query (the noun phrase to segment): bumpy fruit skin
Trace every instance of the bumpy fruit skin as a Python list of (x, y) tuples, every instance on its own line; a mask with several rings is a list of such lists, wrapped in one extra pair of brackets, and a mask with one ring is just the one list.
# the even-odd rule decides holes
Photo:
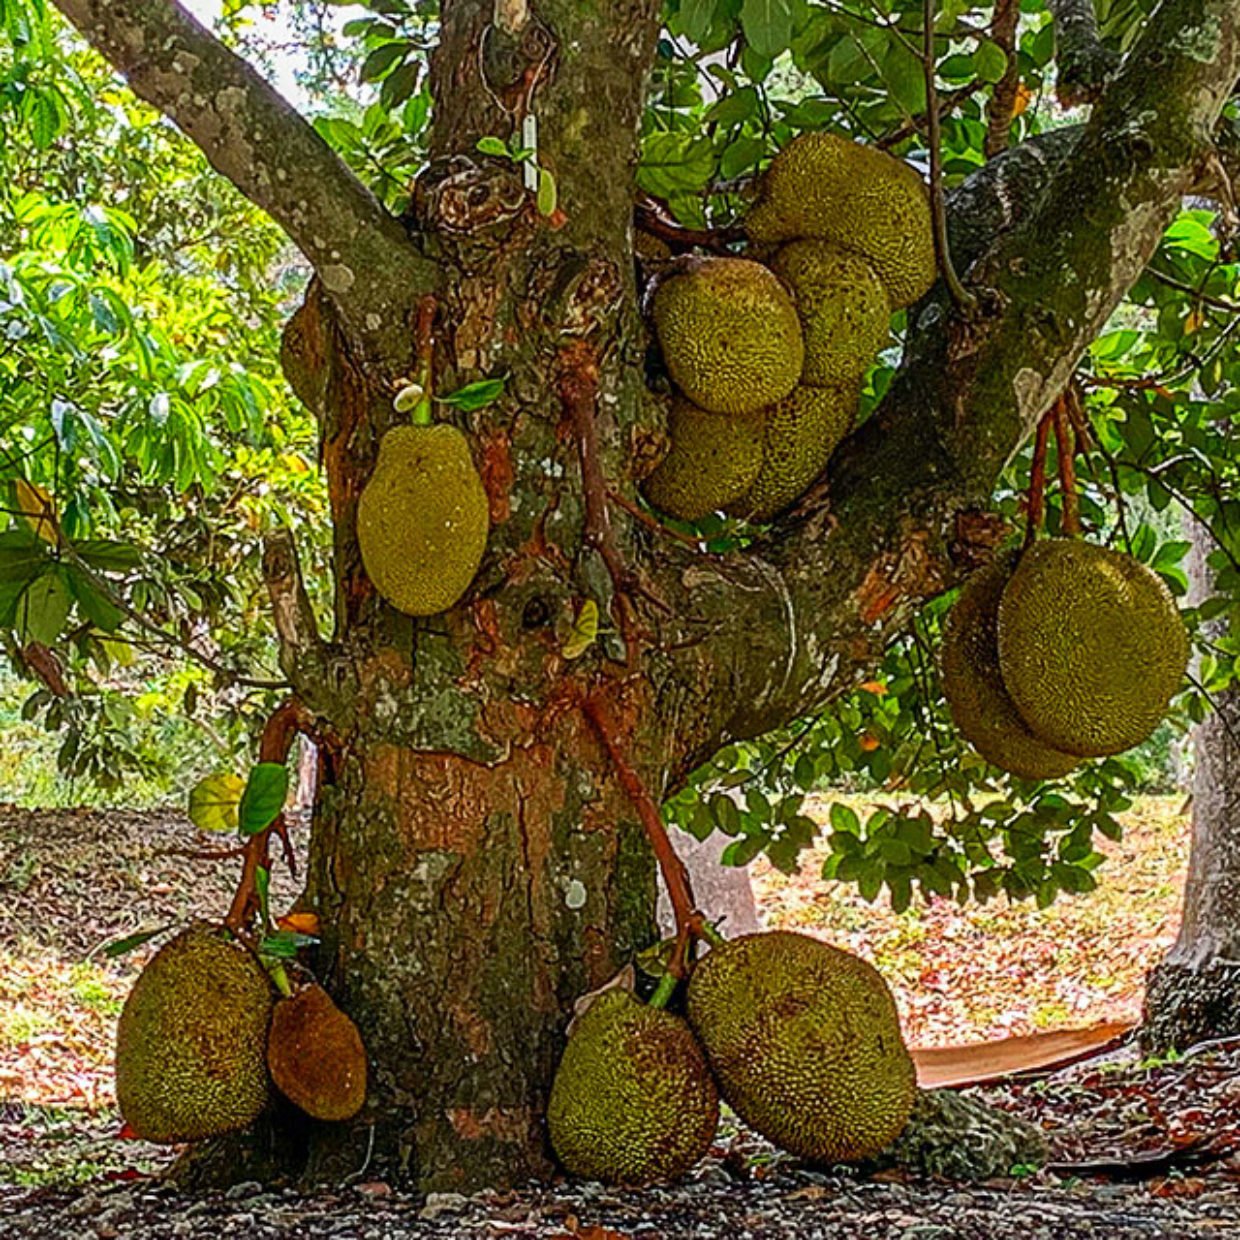
[(293, 996), (279, 999), (273, 1011), (267, 1053), (268, 1065), (274, 1085), (292, 1102), (313, 1118), (330, 1121), (345, 1121), (359, 1112), (366, 1098), (367, 1058), (361, 1036), (352, 1020), (342, 1012), (319, 985), (310, 985)]
[(659, 283), (653, 297), (652, 315), (664, 361), (674, 382), (692, 402), (709, 412), (735, 414), (750, 413), (784, 397), (798, 383), (804, 359), (802, 329), (792, 298), (776, 276), (762, 264), (739, 258), (694, 259)]
[(486, 493), (471, 457), (466, 436), (451, 425), (401, 426), (388, 431), (381, 442), (376, 466), (358, 501), (357, 533), (365, 570), (381, 596), (399, 610), (414, 617), (436, 614), (452, 607), (467, 590), (481, 563), (489, 531), (489, 509)]
[(551, 1143), (560, 1162), (573, 1174), (610, 1183), (637, 1185), (680, 1176), (708, 1151), (718, 1123), (718, 1094), (704, 1055), (686, 1021), (672, 1013), (647, 1007), (626, 991), (612, 990), (600, 995), (577, 1021), (557, 1071), (549, 1101), (547, 1117)]
[(1000, 600), (998, 626), (998, 653), (1003, 682), (1027, 726), (1045, 742), (1065, 752), (1091, 757), (1121, 753), (1146, 739), (1162, 719), (1185, 674), (1189, 653), (1188, 637), (1171, 594), (1159, 576), (1128, 554), (1073, 539), (1050, 539), (1036, 543), (1024, 553)]
[(827, 242), (796, 241), (782, 247), (772, 261), (772, 268), (788, 285), (801, 318), (805, 342), (805, 360), (801, 378), (803, 385), (858, 385), (889, 337), (890, 309), (885, 288), (864, 257)]
[(190, 927), (160, 949), (140, 974), (124, 1005), (118, 1024), (115, 1062), (117, 1097), (122, 1116), (136, 1135), (149, 1141), (167, 1143), (198, 1140), (247, 1126), (261, 1113), (269, 1098), (266, 1045), (274, 995), (268, 976), (252, 954), (206, 927)]
[(857, 386), (813, 387), (801, 384), (784, 399), (765, 411), (762, 466), (753, 483), (741, 497), (725, 506), (726, 513), (757, 521), (769, 520), (798, 499), (823, 469), (835, 448), (851, 427), (855, 418), (858, 401)]
[(761, 244), (808, 238), (828, 240), (866, 257), (884, 286), (893, 309), (908, 305), (920, 298), (935, 282), (936, 262), (928, 192), (916, 170), (884, 152), (826, 133), (804, 133), (795, 138), (773, 161), (763, 179), (761, 197), (742, 222), (751, 240)]
[(731, 416), (705, 412), (681, 396), (673, 402), (667, 426), (672, 448), (643, 484), (644, 495), (653, 505), (672, 516), (693, 522), (739, 498), (754, 482), (762, 465), (765, 422), (761, 412)]
[(892, 1142), (906, 1126), (916, 1093), (914, 1064), (903, 1042), (893, 997), (879, 973), (861, 959), (802, 934), (778, 931), (739, 937), (712, 949), (693, 971), (688, 992), (688, 1018), (706, 1052), (724, 1099), (748, 1125), (788, 1152), (818, 1162), (852, 1161), (872, 1156)]
[(1010, 551), (971, 575), (946, 620), (940, 660), (942, 687), (957, 728), (985, 760), (1024, 779), (1053, 779), (1062, 777), (1079, 764), (1080, 759), (1043, 743), (1026, 725), (1006, 689), (1000, 672), (998, 648), (998, 611), (1001, 597), (1015, 565), (1017, 554)]

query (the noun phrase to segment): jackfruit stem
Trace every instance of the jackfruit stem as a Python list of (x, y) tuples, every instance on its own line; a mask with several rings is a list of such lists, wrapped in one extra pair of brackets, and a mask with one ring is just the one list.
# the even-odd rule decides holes
[(426, 295), (419, 300), (417, 312), (416, 338), (418, 369), (418, 382), (423, 394), (411, 413), (411, 421), (414, 426), (428, 427), (432, 425), (433, 387), (433, 353), (434, 349), (433, 328), (436, 300), (432, 295)]
[(1054, 427), (1056, 438), (1063, 514), (1062, 523), (1063, 534), (1072, 537), (1079, 536), (1081, 532), (1079, 499), (1075, 469), (1076, 442), (1069, 423), (1068, 400), (1066, 394), (1058, 398), (1054, 407)]
[(679, 984), (679, 979), (668, 972), (661, 977), (655, 990), (648, 1002), (648, 1006), (653, 1009), (663, 1009), (672, 998)]
[(285, 968), (282, 962), (274, 962), (268, 966), (268, 972), (276, 988), (283, 997), (292, 998), (293, 990)]
[(725, 944), (727, 940), (712, 923), (704, 920), (701, 924), (698, 932), (701, 938), (712, 947), (719, 947)]

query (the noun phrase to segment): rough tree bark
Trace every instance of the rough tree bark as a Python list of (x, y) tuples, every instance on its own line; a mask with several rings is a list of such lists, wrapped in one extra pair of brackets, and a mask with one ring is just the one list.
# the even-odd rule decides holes
[[(1240, 691), (1233, 689), (1220, 694), (1215, 709), (1193, 732), (1192, 837), (1180, 927), (1176, 943), (1148, 977), (1142, 1035), (1143, 1046), (1151, 1053), (1185, 1049), (1206, 1040), (1240, 1034)], [(1195, 521), (1191, 530), (1190, 578), (1194, 587), (1189, 601), (1198, 603), (1212, 594), (1212, 575), (1205, 558), (1215, 547), (1210, 535)]]
[[(285, 670), (301, 700), (336, 736), (315, 813), (306, 901), (322, 918), (321, 977), (362, 1028), (373, 1061), (373, 1095), (357, 1123), (301, 1134), (307, 1175), (387, 1174), (441, 1190), (509, 1182), (548, 1170), (540, 1117), (570, 1004), (653, 938), (652, 861), (606, 755), (580, 709), (584, 696), (606, 701), (619, 745), (658, 798), (719, 745), (789, 722), (852, 684), (921, 601), (950, 583), (995, 533), (980, 513), (1000, 468), (1065, 384), (1079, 356), (1144, 266), (1185, 192), (1201, 181), (1219, 112), (1240, 68), (1235, 5), (1221, 0), (1166, 0), (1078, 135), (994, 159), (960, 198), (953, 229), (986, 313), (963, 323), (939, 290), (916, 311), (904, 368), (879, 413), (844, 446), (819, 497), (750, 553), (711, 557), (656, 534), (618, 505), (607, 515), (583, 486), (582, 427), (596, 432), (605, 484), (627, 498), (658, 446), (663, 409), (644, 382), (645, 339), (635, 296), (630, 234), (637, 127), (659, 22), (656, 0), (443, 0), (441, 43), (433, 58), (434, 158), (417, 185), (415, 217), (403, 232), (257, 77), (168, 0), (55, 0), (82, 32), (301, 245), (319, 276), (285, 336), (284, 364), (293, 388), (320, 417), (335, 536), (336, 630), (329, 641), (316, 634), (288, 538), (272, 541), (267, 564)], [(487, 557), (470, 595), (448, 614), (415, 623), (380, 604), (361, 569), (353, 515), (383, 432), (397, 421), (391, 397), (411, 373), (417, 304), (437, 292), (435, 390), (506, 373), (504, 399), (458, 421), (471, 435), (494, 521)], [(559, 184), (560, 213), (539, 217), (516, 169), (476, 154), (479, 137), (512, 134), (528, 110), (540, 123), (539, 158)], [(581, 661), (561, 657), (562, 633), (587, 597), (615, 622)]]

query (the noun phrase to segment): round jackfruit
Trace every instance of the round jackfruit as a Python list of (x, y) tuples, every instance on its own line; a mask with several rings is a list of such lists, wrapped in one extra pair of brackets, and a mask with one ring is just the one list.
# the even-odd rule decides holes
[(662, 281), (655, 290), (652, 306), (653, 319), (664, 360), (672, 379), (693, 403), (710, 412), (737, 414), (755, 411), (785, 396), (798, 383), (804, 359), (802, 329), (792, 298), (776, 276), (762, 264), (739, 258), (694, 259)]
[(884, 287), (865, 258), (831, 243), (799, 240), (782, 247), (772, 260), (772, 268), (790, 288), (802, 322), (805, 344), (805, 361), (800, 382), (812, 385), (858, 385), (878, 353), (888, 341), (890, 309)]
[(797, 500), (822, 471), (835, 448), (853, 425), (859, 397), (856, 386), (840, 387), (836, 386), (814, 387), (802, 384), (783, 400), (765, 411), (762, 466), (754, 482), (741, 497), (724, 506), (729, 514), (757, 521), (767, 521)]
[(761, 412), (730, 416), (705, 412), (682, 397), (674, 400), (667, 425), (672, 448), (643, 484), (644, 494), (651, 504), (672, 516), (691, 522), (719, 509), (744, 494), (757, 477), (763, 461), (764, 418)]
[(942, 688), (958, 730), (987, 762), (1025, 779), (1056, 779), (1068, 773), (1081, 761), (1077, 756), (1058, 751), (1037, 738), (1026, 725), (1006, 689), (1000, 674), (997, 631), (1000, 599), (1017, 560), (1017, 552), (1005, 553), (970, 577), (946, 620), (941, 655)]
[(724, 1099), (747, 1124), (790, 1153), (818, 1162), (853, 1161), (874, 1155), (898, 1137), (909, 1118), (916, 1093), (915, 1067), (902, 1039), (894, 1000), (883, 978), (866, 961), (803, 934), (777, 931), (738, 937), (712, 949), (694, 969), (688, 991), (688, 1019), (703, 1046)]
[(1182, 683), (1189, 656), (1188, 638), (1171, 594), (1159, 576), (1128, 554), (1074, 539), (1048, 539), (1027, 549), (1003, 592), (998, 612), (998, 651), (1003, 683), (1028, 727), (1053, 748), (1087, 757), (1117, 754), (1143, 742), (1165, 716), (1170, 700)]
[(678, 1177), (709, 1150), (718, 1123), (718, 1095), (704, 1055), (686, 1021), (674, 1014), (646, 1006), (628, 992), (613, 989), (599, 996), (577, 1020), (554, 1079), (547, 1112), (550, 1141), (562, 1165), (573, 1174), (610, 1183), (639, 1184)]
[(264, 1108), (269, 1098), (266, 1045), (274, 995), (267, 974), (251, 953), (209, 928), (193, 926), (162, 947), (142, 971), (127, 998), (118, 1023), (115, 1060), (117, 1100), (124, 1119), (137, 1136), (150, 1141), (168, 1143), (197, 1140), (248, 1126)]
[(927, 292), (935, 280), (937, 268), (928, 191), (916, 170), (882, 151), (827, 133), (802, 133), (776, 156), (763, 178), (759, 200), (742, 221), (750, 240), (761, 244), (808, 238), (830, 241), (865, 256), (881, 281), (893, 308), (909, 305)]
[(331, 1121), (345, 1121), (359, 1112), (366, 1097), (367, 1059), (361, 1036), (352, 1020), (340, 1010), (323, 988), (315, 984), (277, 1002), (273, 1011), (266, 1058), (273, 1082), (288, 1099), (313, 1118)]
[(381, 440), (376, 468), (360, 494), (357, 512), (357, 534), (365, 570), (381, 596), (400, 611), (413, 616), (433, 615), (451, 608), (469, 588), (484, 554), (489, 530), (488, 498), (471, 456), (466, 436), (449, 424), (429, 426), (400, 426), (389, 431)]

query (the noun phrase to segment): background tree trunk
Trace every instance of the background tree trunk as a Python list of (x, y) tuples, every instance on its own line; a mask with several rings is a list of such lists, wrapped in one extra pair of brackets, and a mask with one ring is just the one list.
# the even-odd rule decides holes
[[(1193, 734), (1192, 837), (1180, 930), (1175, 945), (1148, 977), (1142, 1044), (1151, 1052), (1180, 1049), (1210, 1038), (1240, 1034), (1240, 743), (1240, 691), (1233, 689), (1218, 695), (1217, 710), (1196, 727)], [(1190, 575), (1193, 585), (1191, 601), (1197, 604), (1212, 594), (1212, 575), (1205, 558), (1215, 545), (1201, 525), (1193, 521)]]

